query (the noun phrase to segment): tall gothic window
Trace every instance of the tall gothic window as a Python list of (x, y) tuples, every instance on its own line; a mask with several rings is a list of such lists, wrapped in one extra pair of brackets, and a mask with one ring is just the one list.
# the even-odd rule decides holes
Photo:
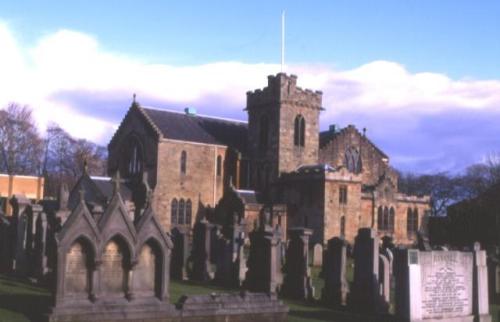
[(174, 198), (171, 203), (171, 224), (177, 224), (178, 218), (177, 213), (178, 215), (178, 204), (177, 199)]
[(185, 224), (185, 203), (184, 199), (180, 199), (179, 204), (178, 220), (178, 224), (181, 225)]
[(304, 147), (305, 143), (305, 120), (303, 116), (302, 115), (298, 115), (295, 119), (294, 124), (294, 145), (300, 147)]
[(261, 151), (265, 151), (267, 149), (269, 137), (269, 123), (268, 119), (266, 115), (262, 115), (260, 119), (259, 126), (259, 148)]
[(340, 222), (340, 234), (343, 238), (345, 235), (345, 231), (346, 221), (345, 216), (342, 216)]
[(388, 207), (384, 207), (383, 224), (383, 230), (386, 231), (388, 230), (389, 222), (389, 211)]
[(412, 209), (408, 207), (407, 214), (407, 234), (409, 238), (411, 238), (415, 236), (418, 230), (418, 209), (416, 208)]
[(394, 232), (395, 228), (395, 211), (393, 207), (390, 208), (389, 217), (389, 222), (388, 229), (390, 232)]
[(378, 230), (380, 231), (384, 230), (383, 223), (383, 210), (382, 206), (380, 206), (378, 207), (377, 218)]
[(187, 225), (191, 225), (192, 219), (192, 203), (190, 199), (188, 199), (186, 203), (185, 212), (185, 224)]
[(142, 171), (143, 163), (143, 155), (142, 146), (138, 138), (134, 136), (133, 138), (132, 136), (130, 147), (128, 159), (129, 160), (128, 165), (128, 172), (130, 175), (134, 175), (139, 173)]
[(345, 165), (348, 170), (349, 171), (353, 173), (360, 173), (362, 169), (362, 163), (360, 153), (355, 147), (351, 147), (346, 150), (345, 157)]
[(182, 151), (181, 153), (180, 164), (180, 173), (182, 174), (186, 174), (187, 155), (186, 151)]
[(222, 158), (219, 154), (219, 156), (217, 156), (216, 167), (216, 174), (219, 178), (222, 174)]

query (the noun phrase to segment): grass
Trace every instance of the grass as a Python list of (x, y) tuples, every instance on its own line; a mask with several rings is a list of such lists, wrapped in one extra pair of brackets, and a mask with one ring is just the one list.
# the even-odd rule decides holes
[[(41, 314), (47, 312), (50, 304), (50, 294), (46, 289), (35, 285), (25, 280), (17, 279), (0, 275), (0, 322), (36, 322), (40, 320)], [(332, 310), (322, 306), (316, 302), (312, 302), (283, 300), (290, 308), (289, 321), (294, 322), (340, 321), (366, 321), (366, 317), (356, 317), (346, 315), (342, 312)], [(224, 289), (216, 286), (190, 282), (171, 281), (170, 288), (171, 302), (176, 303), (182, 295), (208, 294), (215, 292), (220, 292), (237, 291)], [(319, 269), (313, 268), (311, 272), (313, 277), (313, 284), (317, 289), (316, 297), (321, 296), (318, 290), (322, 290), (322, 280), (318, 278), (319, 273)], [(498, 317), (500, 313), (500, 305), (490, 305), (491, 313), (495, 322), (499, 322)], [(352, 279), (352, 274), (348, 273), (348, 279)]]

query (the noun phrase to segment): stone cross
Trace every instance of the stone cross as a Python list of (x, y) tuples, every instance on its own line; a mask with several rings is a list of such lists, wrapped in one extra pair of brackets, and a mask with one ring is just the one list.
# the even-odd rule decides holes
[(119, 170), (117, 170), (114, 177), (110, 180), (113, 182), (113, 194), (116, 194), (120, 192), (120, 190), (121, 184), (125, 182), (123, 179), (121, 179)]

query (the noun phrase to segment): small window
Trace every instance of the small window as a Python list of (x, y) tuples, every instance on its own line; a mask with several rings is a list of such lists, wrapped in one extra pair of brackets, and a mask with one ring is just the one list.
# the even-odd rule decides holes
[(187, 155), (186, 151), (182, 151), (181, 153), (180, 166), (180, 170), (181, 174), (186, 174)]
[(347, 204), (347, 193), (348, 191), (346, 186), (340, 186), (339, 191), (339, 203), (342, 204)]
[(222, 158), (219, 154), (219, 156), (217, 156), (216, 173), (219, 178), (222, 174)]
[(384, 230), (383, 225), (383, 210), (382, 206), (379, 206), (378, 209), (377, 216), (378, 230), (380, 231)]
[(178, 215), (178, 203), (176, 199), (173, 199), (171, 203), (171, 223), (172, 225), (177, 224), (178, 218), (177, 213)]
[(384, 207), (383, 220), (382, 229), (383, 231), (387, 231), (388, 230), (389, 222), (389, 211), (388, 207)]
[(408, 208), (407, 213), (407, 234), (409, 238), (413, 238), (416, 234), (418, 230), (418, 210), (419, 209), (415, 208), (414, 209)]
[(355, 147), (351, 147), (346, 150), (344, 163), (349, 172), (355, 173), (357, 174), (361, 172), (362, 168), (362, 164), (360, 152)]
[(305, 120), (303, 116), (302, 115), (298, 115), (295, 119), (294, 124), (294, 145), (300, 147), (304, 147), (305, 145)]
[(346, 221), (345, 216), (342, 216), (340, 222), (340, 234), (343, 238), (345, 235), (345, 229)]

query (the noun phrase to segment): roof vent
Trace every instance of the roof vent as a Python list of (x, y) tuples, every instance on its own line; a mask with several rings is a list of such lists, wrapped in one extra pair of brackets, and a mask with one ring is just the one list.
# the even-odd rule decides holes
[(191, 116), (196, 116), (197, 112), (195, 108), (190, 107), (186, 107), (184, 110), (185, 114)]

